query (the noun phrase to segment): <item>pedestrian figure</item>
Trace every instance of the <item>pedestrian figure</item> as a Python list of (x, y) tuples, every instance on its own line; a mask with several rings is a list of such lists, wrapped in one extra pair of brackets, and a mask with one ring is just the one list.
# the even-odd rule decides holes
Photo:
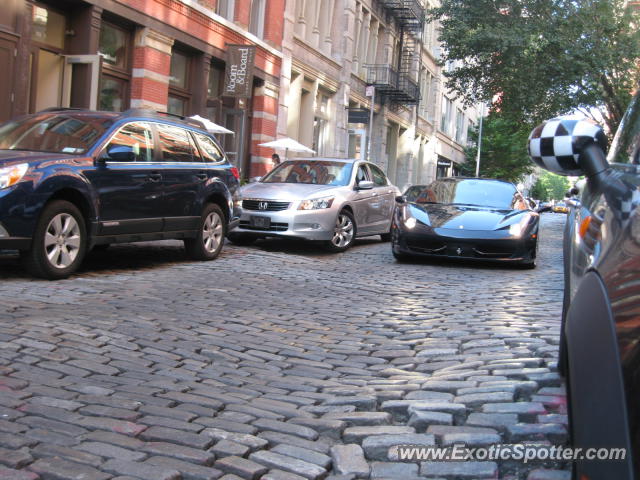
[(274, 165), (275, 166), (276, 166), (280, 164), (280, 158), (278, 154), (277, 153), (273, 153), (271, 159), (272, 157), (272, 161)]

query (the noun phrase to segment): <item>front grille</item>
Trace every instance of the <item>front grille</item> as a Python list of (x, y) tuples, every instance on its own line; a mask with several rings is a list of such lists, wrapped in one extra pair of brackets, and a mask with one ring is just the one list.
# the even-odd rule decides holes
[(240, 221), (240, 227), (244, 229), (250, 230), (267, 231), (284, 231), (288, 230), (288, 223), (271, 222), (270, 227), (265, 229), (259, 227), (251, 226), (249, 221)]
[(268, 200), (250, 199), (244, 199), (242, 203), (242, 208), (247, 210), (266, 211), (280, 211), (288, 209), (290, 205), (290, 202)]

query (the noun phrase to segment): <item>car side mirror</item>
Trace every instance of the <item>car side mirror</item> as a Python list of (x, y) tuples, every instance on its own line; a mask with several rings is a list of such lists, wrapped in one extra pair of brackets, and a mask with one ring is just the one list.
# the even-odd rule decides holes
[(395, 201), (400, 204), (403, 204), (407, 202), (406, 196), (402, 195), (400, 195), (395, 197)]
[(114, 161), (121, 162), (132, 162), (136, 160), (136, 155), (132, 147), (128, 146), (120, 145), (112, 146), (107, 149), (107, 158), (105, 159), (110, 159)]
[(373, 189), (375, 185), (374, 182), (366, 180), (362, 180), (357, 184), (356, 188), (359, 190), (368, 190)]
[(528, 152), (533, 162), (543, 168), (557, 174), (567, 176), (577, 176), (584, 175), (591, 177), (603, 172), (609, 167), (605, 157), (608, 146), (607, 138), (602, 128), (590, 120), (584, 119), (579, 120), (555, 118), (543, 123), (534, 129), (531, 133), (528, 140)]

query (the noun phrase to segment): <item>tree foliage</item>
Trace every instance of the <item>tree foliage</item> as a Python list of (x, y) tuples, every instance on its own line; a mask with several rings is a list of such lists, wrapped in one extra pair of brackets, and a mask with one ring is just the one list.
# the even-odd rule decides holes
[(454, 66), (446, 72), (447, 86), (468, 104), (484, 101), (491, 103), (506, 115), (531, 123), (579, 109), (590, 115), (590, 109), (598, 107), (610, 130), (614, 131), (620, 121), (631, 94), (640, 79), (638, 60), (640, 49), (640, 33), (635, 22), (636, 13), (626, 7), (623, 0), (442, 0), (440, 7), (429, 10), (429, 18), (441, 22), (442, 63)]
[(549, 172), (545, 172), (537, 180), (530, 192), (531, 197), (544, 201), (553, 200), (551, 199), (559, 200), (564, 198), (565, 194), (570, 187), (570, 183), (566, 177), (554, 174)]
[[(525, 175), (532, 171), (533, 167), (526, 148), (528, 136), (530, 132), (530, 126), (515, 122), (510, 118), (498, 112), (492, 112), (483, 120), (480, 166), (480, 176), (487, 178), (496, 178), (517, 183)], [(461, 167), (461, 173), (466, 176), (475, 176), (477, 146), (466, 148), (466, 161)], [(477, 145), (478, 139), (478, 127), (470, 132), (470, 139)]]

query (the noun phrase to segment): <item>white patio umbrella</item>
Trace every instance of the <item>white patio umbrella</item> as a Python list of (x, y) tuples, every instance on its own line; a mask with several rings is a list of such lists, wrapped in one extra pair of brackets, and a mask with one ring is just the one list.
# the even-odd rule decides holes
[(282, 137), (282, 138), (272, 141), (260, 144), (259, 146), (267, 147), (275, 149), (285, 149), (285, 159), (287, 156), (288, 151), (297, 152), (315, 153), (315, 151), (296, 141), (288, 137)]
[(205, 118), (198, 115), (195, 115), (188, 118), (190, 118), (199, 121), (204, 125), (205, 129), (211, 133), (224, 134), (234, 134), (234, 132), (223, 127)]

